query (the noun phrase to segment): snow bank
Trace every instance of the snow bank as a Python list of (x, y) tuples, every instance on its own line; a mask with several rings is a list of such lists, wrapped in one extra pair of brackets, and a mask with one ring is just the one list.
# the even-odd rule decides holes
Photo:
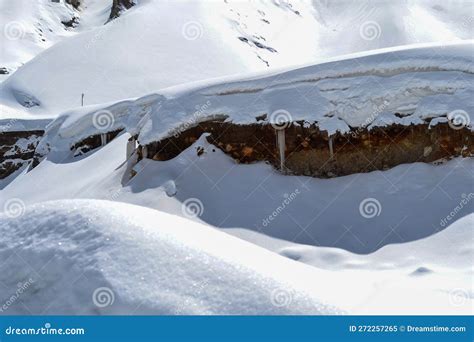
[(92, 125), (94, 116), (106, 111), (114, 123), (108, 129), (120, 125), (134, 134), (139, 132), (139, 143), (144, 144), (163, 139), (181, 130), (207, 120), (219, 118), (238, 124), (254, 124), (258, 116), (267, 115), (267, 120), (258, 122), (302, 121), (308, 123), (315, 123), (332, 135), (337, 131), (346, 132), (355, 127), (374, 127), (397, 123), (404, 125), (425, 123), (434, 120), (432, 124), (450, 119), (471, 128), (474, 106), (471, 99), (474, 94), (474, 69), (472, 65), (473, 41), (449, 45), (434, 45), (414, 48), (392, 49), (348, 56), (323, 63), (275, 73), (226, 78), (164, 89), (159, 94), (151, 95), (135, 100), (127, 100), (111, 105), (71, 111), (59, 118), (59, 135), (75, 142), (99, 130), (96, 125)]
[(315, 296), (316, 291), (308, 293), (302, 277), (312, 272), (306, 267), (300, 267), (274, 254), (208, 227), (178, 217), (137, 206), (101, 201), (76, 200), (45, 203), (29, 207), (22, 216), (14, 219), (2, 214), (0, 221), (0, 256), (4, 261), (0, 267), (1, 299), (7, 300), (17, 285), (29, 282), (29, 287), (5, 312), (9, 314), (275, 314), (332, 314), (340, 312), (333, 307), (325, 305)]
[[(352, 127), (384, 125), (388, 122), (405, 124), (423, 123), (423, 119), (446, 115), (453, 111), (462, 111), (466, 116), (465, 120), (470, 123), (474, 107), (470, 99), (474, 93), (472, 58), (474, 50), (472, 42), (448, 46), (436, 46), (395, 50), (386, 52), (374, 52), (361, 57), (346, 58), (262, 77), (251, 78), (240, 81), (222, 81), (217, 84), (182, 90), (174, 89), (163, 93), (167, 98), (158, 110), (152, 113), (151, 122), (141, 133), (139, 139), (143, 143), (160, 140), (179, 128), (180, 123), (197, 122), (219, 116), (226, 116), (228, 120), (238, 124), (256, 123), (256, 116), (267, 115), (269, 122), (302, 120), (311, 123), (316, 123), (331, 134), (337, 131), (347, 132)], [(437, 97), (442, 97), (444, 106), (440, 106)], [(404, 114), (396, 116), (395, 112)]]

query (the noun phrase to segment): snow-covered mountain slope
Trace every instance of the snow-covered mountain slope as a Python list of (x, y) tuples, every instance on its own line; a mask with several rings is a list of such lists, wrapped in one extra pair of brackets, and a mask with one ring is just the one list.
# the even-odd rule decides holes
[[(71, 5), (72, 1), (66, 1), (38, 0), (34, 1), (26, 0), (0, 0), (0, 24), (3, 33), (0, 37), (0, 69), (4, 67), (9, 74), (13, 73), (16, 69), (40, 53), (62, 40), (70, 37), (79, 32), (92, 29), (105, 23), (112, 4), (104, 1), (89, 0), (81, 1), (81, 5), (78, 9)], [(6, 78), (6, 74), (2, 74), (1, 78)]]
[[(447, 227), (449, 223), (441, 221), (461, 204), (456, 217), (462, 217), (474, 211), (474, 180), (471, 170), (473, 166), (473, 159), (456, 159), (438, 166), (419, 163), (399, 166), (391, 170), (327, 179), (282, 175), (263, 163), (247, 165), (239, 164), (202, 138), (174, 159), (163, 162), (144, 160), (134, 167), (138, 174), (130, 180), (130, 170), (125, 161), (128, 134), (123, 134), (105, 146), (80, 157), (72, 158), (73, 151), (54, 150), (34, 169), (17, 177), (1, 191), (0, 209), (10, 198), (19, 198), (26, 204), (59, 199), (92, 198), (128, 202), (183, 216), (183, 203), (190, 199), (201, 208), (199, 219), (214, 226), (225, 228), (246, 228), (274, 237), (303, 244), (341, 248), (358, 253), (370, 253), (388, 244), (413, 241), (433, 234)], [(199, 157), (196, 152), (198, 147), (203, 147), (203, 152)], [(372, 207), (373, 217), (364, 213)]]
[[(143, 0), (116, 20), (58, 43), (28, 63), (8, 79), (0, 90), (2, 94), (0, 101), (5, 107), (3, 117), (29, 113), (54, 117), (60, 112), (81, 105), (81, 93), (85, 93), (85, 104), (95, 104), (140, 96), (165, 87), (208, 78), (298, 64), (313, 63), (322, 58), (397, 45), (425, 42), (458, 40), (472, 38), (472, 24), (470, 14), (474, 5), (469, 1), (452, 3), (448, 6), (442, 1), (399, 2), (383, 1), (278, 1), (245, 2), (237, 1), (159, 1)], [(24, 109), (17, 93), (23, 93), (36, 106)], [(90, 0), (90, 6), (98, 3)]]

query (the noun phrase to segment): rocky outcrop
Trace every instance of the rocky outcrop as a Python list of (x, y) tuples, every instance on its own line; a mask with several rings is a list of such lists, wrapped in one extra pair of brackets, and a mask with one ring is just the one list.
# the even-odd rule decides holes
[(25, 165), (30, 163), (33, 160), (36, 147), (44, 132), (41, 130), (37, 130), (33, 131), (2, 132), (0, 135), (0, 180), (8, 176)]
[(113, 2), (109, 18), (109, 20), (112, 20), (120, 16), (120, 14), (124, 11), (129, 9), (135, 5), (135, 2), (132, 0), (113, 0)]
[(283, 164), (280, 155), (280, 149), (277, 142), (277, 130), (273, 126), (266, 124), (240, 125), (209, 120), (172, 137), (145, 146), (139, 149), (139, 156), (159, 160), (167, 160), (175, 157), (194, 142), (204, 133), (209, 133), (208, 140), (239, 163), (249, 163), (261, 161), (268, 162), (285, 173), (325, 178), (378, 170), (385, 170), (401, 164), (417, 162), (431, 163), (442, 159), (460, 156), (466, 157), (474, 155), (474, 133), (467, 128), (453, 129), (448, 123), (440, 123), (431, 127), (427, 124), (405, 126), (395, 125), (370, 129), (360, 128), (345, 134), (338, 133), (330, 137), (325, 131), (320, 131), (316, 125), (305, 125), (301, 123), (294, 123), (284, 129)]
[(66, 3), (70, 4), (72, 6), (76, 9), (78, 9), (79, 8), (81, 4), (81, 0), (66, 0)]

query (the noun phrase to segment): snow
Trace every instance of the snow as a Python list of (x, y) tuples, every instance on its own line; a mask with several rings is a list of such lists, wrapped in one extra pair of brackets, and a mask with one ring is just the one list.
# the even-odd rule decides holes
[[(39, 0), (35, 1), (23, 0), (1, 0), (0, 5), (0, 20), (2, 32), (0, 39), (0, 67), (6, 68), (11, 73), (43, 51), (51, 47), (64, 39), (72, 36), (78, 32), (89, 30), (103, 24), (107, 18), (103, 16), (104, 12), (110, 12), (111, 3), (107, 4), (100, 1), (88, 0), (82, 1), (82, 8), (78, 11), (64, 1)], [(68, 29), (61, 22), (68, 22), (74, 17), (80, 18), (78, 26), (74, 28)]]
[[(471, 285), (472, 269), (465, 263), (472, 254), (472, 215), (457, 222), (450, 229), (448, 249), (440, 256), (437, 248), (446, 248), (446, 234), (441, 233), (425, 240), (402, 246), (394, 246), (374, 263), (383, 263), (387, 257), (385, 267), (373, 267), (375, 255), (354, 260), (341, 251), (315, 249), (305, 252), (304, 247), (294, 249), (293, 253), (307, 254), (313, 259), (321, 258), (326, 265), (336, 265), (341, 272), (337, 273), (304, 265), (228, 235), (213, 228), (157, 211), (127, 204), (93, 200), (65, 200), (38, 204), (15, 211), (0, 216), (0, 230), (3, 237), (0, 247), (0, 255), (4, 261), (0, 267), (0, 296), (9, 304), (1, 309), (7, 314), (245, 314), (317, 314), (409, 312), (414, 313), (452, 312), (458, 314), (469, 312), (473, 289), (462, 287), (453, 292), (447, 286)], [(465, 274), (460, 276), (453, 271), (444, 269), (436, 262), (445, 259), (454, 250), (464, 256), (454, 261), (456, 268), (463, 270)], [(25, 290), (13, 301), (11, 296), (21, 284)], [(430, 268), (420, 267), (408, 273), (418, 263), (431, 262)], [(402, 266), (395, 265), (390, 252), (394, 252)], [(420, 248), (424, 250), (410, 257), (403, 252), (412, 253)], [(337, 308), (331, 302), (343, 306), (347, 312)], [(347, 266), (341, 266), (342, 260), (347, 259)]]
[[(0, 294), (6, 299), (36, 271), (32, 292), (27, 292), (6, 313), (27, 313), (25, 306), (34, 313), (133, 314), (183, 313), (295, 314), (332, 313), (332, 307), (353, 314), (470, 314), (472, 309), (473, 183), (471, 159), (455, 159), (437, 166), (418, 163), (399, 166), (391, 170), (330, 179), (319, 179), (281, 175), (265, 164), (240, 165), (201, 138), (177, 158), (162, 162), (147, 160), (136, 165), (137, 175), (130, 180), (125, 154), (129, 133), (124, 133), (106, 145), (75, 159), (63, 149), (55, 149), (35, 168), (12, 179), (2, 191), (0, 206), (6, 212), (0, 221), (0, 230), (7, 231), (0, 243), (0, 253), (17, 253), (30, 267), (14, 254), (3, 267), (10, 272), (0, 272)], [(99, 309), (90, 301), (95, 290), (104, 287), (113, 291), (116, 304)], [(365, 198), (375, 198), (381, 205), (380, 215), (371, 218), (363, 217), (358, 209)], [(174, 242), (170, 248), (156, 248), (168, 245), (168, 239), (156, 238), (150, 230), (171, 234)], [(26, 212), (15, 220), (5, 219), (8, 213)], [(8, 210), (12, 201), (19, 203), (19, 211)], [(271, 223), (264, 225), (263, 220), (278, 211)], [(218, 230), (235, 235), (239, 240), (222, 235)], [(204, 146), (204, 153), (198, 158), (196, 148)], [(205, 268), (202, 260), (211, 260)]]
[[(256, 117), (266, 114), (268, 123), (277, 120), (293, 121), (302, 120), (308, 123), (315, 123), (330, 135), (338, 131), (347, 132), (353, 127), (382, 126), (395, 123), (404, 125), (419, 124), (436, 117), (448, 117), (452, 113), (472, 130), (474, 106), (472, 101), (474, 80), (472, 62), (474, 42), (467, 41), (449, 45), (434, 45), (383, 50), (343, 57), (327, 62), (275, 73), (225, 78), (172, 87), (136, 100), (126, 100), (110, 105), (70, 111), (58, 118), (54, 126), (59, 135), (73, 143), (99, 131), (92, 123), (99, 110), (107, 111), (113, 122), (109, 129), (124, 128), (134, 134), (138, 132), (140, 144), (146, 144), (163, 139), (203, 121), (219, 118), (223, 118), (236, 124), (256, 124)], [(405, 113), (402, 117), (394, 114), (399, 112)]]
[[(1, 87), (0, 104), (20, 118), (27, 119), (36, 117), (53, 118), (62, 112), (81, 105), (81, 94), (85, 93), (85, 105), (94, 105), (142, 96), (172, 86), (216, 77), (286, 68), (291, 65), (313, 64), (339, 55), (403, 45), (433, 42), (454, 42), (474, 38), (469, 15), (473, 2), (461, 1), (447, 5), (442, 1), (405, 2), (401, 3), (362, 1), (351, 3), (344, 1), (319, 2), (305, 1), (294, 3), (283, 1), (246, 2), (229, 0), (225, 2), (203, 1), (157, 1), (143, 0), (115, 20), (104, 25), (110, 9), (110, 1), (87, 0), (76, 14), (79, 18), (79, 27), (66, 31), (57, 19), (72, 11), (69, 7), (43, 0), (31, 6), (26, 0), (12, 2), (4, 0), (2, 4), (2, 22), (19, 21), (25, 27), (23, 39), (12, 41), (5, 39), (1, 40), (3, 60), (16, 66), (30, 60), (7, 79)], [(46, 42), (28, 42), (37, 39), (29, 33), (44, 19)], [(23, 106), (18, 98), (18, 91), (34, 100), (36, 106), (29, 108)], [(9, 56), (10, 52), (21, 56)]]
[[(138, 134), (141, 145), (166, 138), (207, 119), (223, 119), (236, 124), (256, 123), (256, 117), (267, 113), (267, 123), (302, 120), (304, 125), (315, 123), (330, 135), (359, 127), (451, 122), (472, 129), (473, 61), (472, 1), (429, 0), (398, 2), (376, 1), (262, 1), (258, 2), (164, 1), (143, 0), (108, 23), (111, 1), (84, 0), (79, 12), (62, 2), (0, 0), (0, 65), (11, 72), (0, 79), (0, 132), (47, 129), (36, 152), (49, 152), (34, 170), (25, 165), (0, 183), (0, 314), (472, 314), (473, 297), (474, 160), (462, 157), (430, 164), (415, 163), (375, 172), (328, 179), (283, 175), (265, 163), (239, 164), (207, 141), (204, 136), (174, 159), (166, 161), (141, 160), (133, 169), (136, 175), (131, 179), (129, 136)], [(88, 136), (123, 129), (112, 142), (77, 157), (69, 147)], [(78, 16), (78, 26), (67, 30), (60, 22)], [(22, 149), (30, 142), (23, 138), (18, 144)], [(85, 105), (81, 107), (81, 94), (85, 94)]]
[[(53, 148), (51, 153), (35, 168), (28, 173), (19, 176), (4, 189), (0, 208), (8, 198), (20, 198), (27, 204), (59, 199), (93, 198), (127, 202), (183, 216), (181, 203), (190, 198), (197, 198), (205, 209), (199, 219), (211, 225), (223, 228), (244, 228), (263, 233), (269, 236), (302, 244), (341, 248), (357, 253), (371, 253), (388, 244), (407, 242), (427, 237), (447, 227), (442, 221), (465, 197), (474, 192), (472, 171), (473, 161), (468, 158), (458, 158), (437, 166), (421, 163), (401, 165), (387, 171), (379, 171), (329, 179), (281, 175), (269, 165), (261, 163), (247, 165), (237, 164), (220, 150), (207, 142), (203, 137), (174, 159), (162, 162), (149, 160), (143, 160), (133, 168), (139, 173), (131, 179), (125, 159), (128, 134), (123, 134), (107, 145), (80, 157), (72, 158), (72, 151)], [(361, 214), (360, 204), (371, 197), (380, 203), (380, 215), (368, 219)], [(292, 199), (282, 212), (270, 222), (264, 221), (288, 198)], [(470, 201), (458, 212), (461, 217), (473, 211), (474, 201)], [(197, 147), (202, 147), (205, 151), (200, 157), (196, 154)]]
[[(18, 218), (1, 217), (0, 230), (3, 238), (0, 244), (1, 265), (0, 280), (4, 288), (0, 292), (2, 299), (8, 299), (8, 290), (32, 278), (30, 288), (7, 310), (8, 314), (227, 314), (335, 314), (341, 311), (320, 301), (316, 295), (317, 291), (306, 292), (309, 287), (301, 280), (310, 275), (315, 279), (318, 272), (294, 263), (253, 245), (203, 225), (153, 210), (131, 205), (102, 201), (76, 200), (43, 203), (27, 208), (25, 214)], [(101, 307), (99, 294), (108, 290), (110, 306)], [(285, 305), (278, 305), (277, 291), (282, 294)], [(100, 305), (94, 305), (94, 300), (99, 301)]]

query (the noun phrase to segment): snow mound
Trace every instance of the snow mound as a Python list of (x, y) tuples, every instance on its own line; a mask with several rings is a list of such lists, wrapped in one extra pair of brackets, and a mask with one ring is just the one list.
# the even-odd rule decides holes
[[(27, 207), (25, 212), (12, 210), (8, 213), (0, 216), (0, 258), (3, 262), (0, 266), (0, 297), (11, 305), (4, 313), (11, 314), (278, 314), (332, 314), (340, 312), (333, 307), (322, 304), (301, 280), (310, 274), (309, 267), (302, 267), (277, 255), (206, 226), (171, 215), (132, 205), (93, 200), (75, 200), (50, 202)], [(8, 301), (19, 284), (25, 288), (18, 300)]]
[(363, 255), (352, 253), (343, 249), (300, 245), (283, 240), (274, 239), (259, 233), (237, 229), (234, 233), (232, 229), (226, 230), (233, 235), (249, 241), (294, 260), (321, 268), (335, 270), (365, 269), (370, 270), (409, 270), (413, 276), (433, 272), (441, 272), (446, 269), (472, 273), (472, 261), (474, 257), (474, 214), (468, 214), (454, 222), (447, 228), (430, 236), (414, 241), (387, 245), (370, 254)]

